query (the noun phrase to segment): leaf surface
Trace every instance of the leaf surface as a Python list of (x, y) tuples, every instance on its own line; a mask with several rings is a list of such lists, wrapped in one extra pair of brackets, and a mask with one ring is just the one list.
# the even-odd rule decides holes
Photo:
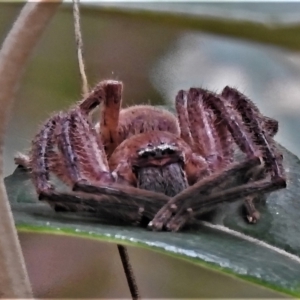
[(201, 222), (191, 229), (179, 233), (159, 232), (152, 232), (142, 228), (131, 226), (121, 226), (105, 224), (91, 215), (80, 215), (72, 213), (56, 213), (48, 205), (38, 201), (28, 173), (21, 168), (17, 168), (13, 174), (5, 178), (5, 183), (18, 229), (22, 231), (39, 232), (77, 236), (110, 242), (127, 244), (159, 251), (214, 269), (263, 285), (290, 295), (300, 296), (300, 203), (299, 199), (300, 187), (300, 162), (298, 158), (287, 150), (282, 148), (288, 185), (287, 189), (271, 193), (265, 202), (260, 204), (258, 208), (261, 213), (261, 220), (255, 225), (246, 224), (241, 213), (241, 201), (231, 204), (225, 204), (220, 206), (215, 213), (210, 215), (209, 223)]

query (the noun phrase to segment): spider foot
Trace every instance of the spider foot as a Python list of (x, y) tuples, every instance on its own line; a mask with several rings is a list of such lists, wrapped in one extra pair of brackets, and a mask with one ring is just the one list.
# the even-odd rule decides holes
[[(177, 205), (173, 204), (171, 204), (169, 208), (166, 208), (161, 210), (159, 215), (148, 224), (148, 229), (154, 231), (162, 231), (164, 227), (172, 217), (177, 210)], [(175, 230), (170, 230), (173, 231)]]
[[(147, 227), (149, 230), (156, 231), (162, 231), (163, 227), (165, 223), (164, 218), (163, 220), (163, 216), (162, 215), (162, 219), (161, 219), (150, 221)], [(169, 214), (167, 214), (166, 219), (170, 219), (171, 215)]]
[(260, 214), (256, 209), (256, 211), (251, 214), (252, 215), (247, 215), (246, 217), (249, 223), (252, 224), (256, 224), (260, 218)]
[(258, 210), (256, 208), (254, 204), (254, 197), (249, 196), (248, 198), (247, 196), (244, 202), (244, 207), (246, 211), (246, 218), (248, 222), (248, 223), (252, 224), (256, 224), (259, 220), (260, 218), (260, 214)]
[(179, 215), (178, 217), (174, 217), (166, 224), (165, 228), (169, 231), (176, 232), (180, 230), (193, 216), (193, 209), (191, 208), (187, 208), (184, 215)]
[(19, 152), (19, 154), (18, 152), (14, 158), (14, 160), (15, 164), (20, 166), (27, 170), (31, 169), (30, 168), (30, 157), (27, 155)]

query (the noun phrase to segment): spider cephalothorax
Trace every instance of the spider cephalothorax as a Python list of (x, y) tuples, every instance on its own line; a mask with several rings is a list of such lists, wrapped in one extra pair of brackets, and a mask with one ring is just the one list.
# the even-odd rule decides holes
[[(177, 117), (166, 110), (144, 105), (121, 109), (122, 84), (117, 81), (103, 81), (98, 84), (86, 98), (68, 112), (56, 114), (47, 121), (35, 137), (29, 156), (20, 156), (15, 159), (17, 163), (31, 169), (32, 179), (40, 200), (44, 200), (57, 210), (92, 212), (99, 216), (118, 220), (130, 224), (147, 223), (149, 228), (156, 230), (166, 229), (176, 231), (203, 213), (216, 207), (219, 203), (243, 198), (249, 222), (255, 223), (260, 217), (254, 206), (254, 200), (260, 195), (285, 187), (286, 183), (282, 163), (282, 156), (272, 138), (278, 130), (278, 122), (262, 115), (250, 100), (233, 88), (226, 87), (221, 94), (215, 94), (200, 88), (191, 88), (188, 92), (180, 91), (176, 98)], [(69, 192), (61, 192), (56, 190), (49, 178), (49, 173), (53, 173), (73, 189)], [(93, 126), (88, 119), (89, 113), (101, 103), (102, 107), (99, 124)], [(236, 161), (237, 150), (243, 157)]]

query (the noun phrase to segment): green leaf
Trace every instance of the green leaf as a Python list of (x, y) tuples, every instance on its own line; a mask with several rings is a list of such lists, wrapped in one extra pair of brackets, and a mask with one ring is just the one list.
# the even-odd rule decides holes
[(300, 203), (299, 199), (300, 185), (300, 160), (287, 150), (282, 148), (288, 184), (287, 189), (272, 193), (259, 207), (261, 214), (261, 220), (255, 225), (246, 224), (240, 211), (241, 207), (241, 202), (223, 205), (209, 218), (212, 223), (200, 222), (192, 229), (177, 233), (161, 232), (152, 232), (142, 228), (127, 226), (120, 226), (104, 224), (90, 215), (82, 215), (70, 213), (56, 213), (47, 205), (37, 201), (37, 197), (27, 172), (21, 168), (17, 168), (13, 174), (4, 179), (12, 207), (17, 228), (22, 231), (39, 232), (77, 236), (93, 239), (142, 247), (166, 253), (206, 267), (218, 270), (290, 295), (300, 296), (300, 221)]

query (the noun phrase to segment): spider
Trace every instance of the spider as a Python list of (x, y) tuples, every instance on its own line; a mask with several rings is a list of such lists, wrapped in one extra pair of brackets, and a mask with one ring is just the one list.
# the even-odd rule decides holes
[[(278, 130), (278, 122), (261, 114), (257, 107), (244, 95), (233, 88), (225, 87), (220, 95), (200, 88), (191, 88), (187, 91), (180, 90), (175, 98), (177, 117), (169, 111), (148, 105), (139, 105), (121, 109), (122, 93), (123, 86), (120, 81), (108, 80), (99, 83), (83, 100), (66, 112), (59, 112), (48, 119), (34, 138), (29, 155), (20, 155), (15, 158), (16, 163), (31, 170), (31, 177), (39, 198), (48, 202), (56, 211), (91, 212), (97, 216), (121, 221), (127, 224), (145, 224), (152, 230), (162, 230), (177, 231), (208, 211), (212, 210), (222, 202), (231, 202), (243, 198), (248, 223), (256, 223), (259, 218), (259, 213), (255, 207), (255, 201), (260, 195), (286, 187), (286, 182), (282, 162), (283, 158), (273, 139)], [(50, 173), (55, 175), (70, 187), (73, 191), (58, 191), (50, 180)], [(94, 127), (89, 119), (89, 113), (101, 104), (100, 120)], [(237, 150), (242, 158), (236, 159)]]

